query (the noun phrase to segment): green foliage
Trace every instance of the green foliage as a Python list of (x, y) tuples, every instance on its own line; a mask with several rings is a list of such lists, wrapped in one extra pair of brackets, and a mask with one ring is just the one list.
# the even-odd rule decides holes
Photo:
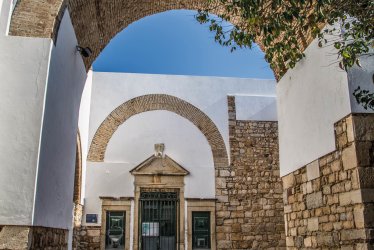
[[(233, 51), (239, 48), (251, 47), (256, 42), (265, 47), (265, 60), (270, 63), (271, 68), (281, 77), (289, 68), (295, 67), (296, 63), (305, 56), (303, 50), (307, 45), (306, 39), (310, 37), (319, 39), (318, 46), (334, 46), (337, 50), (338, 58), (337, 62), (342, 70), (346, 70), (354, 65), (361, 67), (360, 56), (373, 54), (370, 50), (374, 45), (374, 0), (209, 0), (208, 8), (199, 11), (195, 18), (201, 23), (208, 23), (211, 31), (215, 32), (215, 41), (224, 46), (228, 46)], [(365, 109), (369, 108), (374, 110), (374, 94), (366, 90), (356, 89), (353, 94), (357, 101), (363, 105)], [(229, 30), (222, 27), (223, 19), (234, 24)], [(208, 13), (220, 13), (217, 18)], [(324, 30), (320, 29), (325, 26)]]
[(356, 99), (357, 102), (362, 104), (363, 107), (367, 110), (368, 108), (372, 110), (374, 110), (374, 93), (371, 93), (367, 90), (362, 90), (359, 86), (358, 88), (354, 90), (353, 95)]
[[(231, 51), (245, 47), (251, 48), (256, 41), (261, 41), (260, 44), (266, 47), (265, 54), (265, 59), (275, 71), (282, 75), (290, 68), (294, 67), (298, 61), (304, 57), (303, 48), (304, 44), (300, 41), (302, 34), (310, 33), (313, 38), (318, 37), (320, 47), (333, 45), (338, 51), (339, 66), (345, 70), (355, 64), (360, 65), (359, 56), (369, 53), (369, 47), (373, 46), (374, 0), (288, 0), (284, 1), (280, 0), (209, 0), (209, 8), (199, 10), (196, 19), (201, 23), (209, 23), (209, 29), (215, 33), (215, 40), (221, 45), (231, 47)], [(229, 30), (222, 28), (223, 19), (235, 24)], [(220, 13), (217, 19), (208, 13)], [(320, 27), (330, 23), (323, 32)]]

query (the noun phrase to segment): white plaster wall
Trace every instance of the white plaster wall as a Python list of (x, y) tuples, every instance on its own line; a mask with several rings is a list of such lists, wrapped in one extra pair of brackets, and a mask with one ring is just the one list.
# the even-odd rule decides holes
[(276, 96), (274, 95), (235, 95), (236, 119), (239, 120), (244, 120), (277, 121), (277, 117)]
[(0, 181), (0, 224), (21, 225), (31, 225), (34, 203), (34, 196), (41, 128), (43, 113), (45, 90), (51, 45), (50, 39), (16, 37), (6, 36), (8, 22), (11, 5), (11, 1), (0, 1), (0, 107)]
[[(0, 0), (0, 14), (2, 9), (2, 5), (3, 5), (3, 0)], [(1, 14), (0, 15), (1, 15)]]
[[(101, 204), (99, 196), (125, 196), (134, 197), (133, 177), (129, 174), (130, 170), (153, 154), (155, 143), (165, 143), (165, 153), (175, 160), (189, 171), (190, 175), (185, 177), (185, 198), (215, 198), (215, 178), (213, 158), (210, 146), (205, 137), (195, 125), (186, 119), (172, 112), (159, 110), (142, 113), (132, 117), (119, 127), (109, 142), (105, 156), (104, 163), (87, 163), (85, 206), (85, 213), (101, 214)], [(135, 74), (113, 73), (93, 73), (90, 122), (90, 141), (103, 120), (119, 105), (135, 97), (147, 94), (169, 94), (180, 98), (199, 108), (213, 120), (225, 140), (227, 149), (229, 154), (228, 135), (228, 122), (227, 95), (239, 95), (239, 103), (240, 117), (244, 119), (251, 117), (260, 120), (271, 120), (276, 119), (276, 110), (274, 106), (275, 80), (265, 80), (230, 78)], [(273, 107), (273, 112), (266, 112), (261, 115), (257, 113), (269, 106)]]
[(81, 198), (81, 204), (84, 204), (85, 185), (86, 177), (85, 172), (86, 174), (87, 158), (89, 147), (88, 143), (89, 129), (89, 125), (90, 107), (91, 101), (92, 81), (92, 77), (93, 73), (91, 69), (87, 75), (86, 81), (82, 95), (79, 113), (79, 117), (78, 126), (80, 134), (81, 139), (82, 155), (82, 175)]
[(172, 112), (166, 111), (149, 111), (133, 116), (120, 126), (109, 142), (106, 153), (105, 162), (127, 162), (135, 167), (137, 165), (149, 157), (154, 153), (154, 144), (159, 143), (165, 143), (165, 153), (167, 154), (184, 167), (188, 169), (194, 166), (213, 166), (213, 159), (211, 149), (208, 142), (205, 137), (197, 127), (188, 120)]
[(277, 85), (277, 101), (279, 125), (280, 161), (280, 171), (282, 176), (287, 174), (311, 162), (335, 149), (334, 124), (336, 122), (351, 112), (347, 75), (345, 71), (341, 70), (336, 62), (337, 55), (335, 50), (332, 46), (324, 48), (319, 48), (315, 39), (305, 51), (306, 57), (298, 63), (295, 68), (288, 71), (282, 78)]
[[(246, 79), (242, 78), (207, 77), (166, 75), (136, 74), (94, 72), (93, 81), (92, 104), (90, 122), (90, 141), (99, 126), (106, 116), (118, 106), (127, 101), (135, 97), (148, 94), (167, 94), (178, 97), (190, 103), (200, 109), (211, 118), (218, 128), (228, 146), (228, 124), (227, 101), (227, 95), (245, 94), (248, 95), (275, 95), (275, 80)], [(267, 120), (269, 117), (257, 117), (261, 120)]]
[[(84, 216), (83, 223), (85, 226), (85, 214), (98, 214), (99, 216), (98, 221), (100, 225), (101, 219), (101, 203), (100, 196), (123, 197), (134, 197), (133, 176), (128, 172), (134, 167), (130, 164), (126, 163), (107, 163), (101, 162), (97, 163), (89, 162), (88, 161), (86, 175), (86, 190), (85, 199)], [(94, 225), (90, 223), (89, 225)]]
[(86, 78), (86, 73), (82, 58), (76, 50), (77, 40), (70, 19), (69, 14), (66, 10), (61, 23), (57, 42), (57, 46), (52, 49), (45, 108), (39, 166), (38, 170), (37, 193), (35, 203), (34, 224), (40, 226), (69, 229), (72, 221), (74, 174), (75, 166), (76, 140), (79, 108), (83, 89)]
[(210, 146), (202, 133), (188, 120), (168, 111), (150, 111), (132, 117), (120, 127), (113, 136), (108, 145), (106, 159), (105, 163), (95, 163), (89, 162), (87, 170), (87, 182), (85, 202), (85, 213), (91, 213), (100, 214), (101, 210), (101, 204), (99, 196), (130, 197), (134, 197), (134, 177), (128, 172), (133, 168), (155, 153), (154, 152), (154, 144), (162, 142), (166, 144), (165, 153), (180, 164), (191, 173), (185, 177), (185, 198), (215, 198), (215, 183), (213, 158)]
[[(106, 158), (105, 162), (125, 162), (134, 168), (154, 153), (154, 143), (165, 143), (165, 153), (189, 171), (191, 174), (185, 177), (185, 198), (215, 198), (215, 189), (214, 166), (213, 157), (209, 143), (199, 129), (186, 119), (174, 113), (167, 111), (153, 111), (137, 115), (131, 118), (118, 129), (108, 144)], [(133, 195), (133, 188), (131, 192)]]

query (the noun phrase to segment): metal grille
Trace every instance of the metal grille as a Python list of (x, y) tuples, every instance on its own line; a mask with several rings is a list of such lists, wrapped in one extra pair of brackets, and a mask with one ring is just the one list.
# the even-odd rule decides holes
[(139, 204), (140, 215), (139, 240), (140, 249), (145, 250), (175, 250), (179, 249), (179, 197), (177, 192), (141, 192)]

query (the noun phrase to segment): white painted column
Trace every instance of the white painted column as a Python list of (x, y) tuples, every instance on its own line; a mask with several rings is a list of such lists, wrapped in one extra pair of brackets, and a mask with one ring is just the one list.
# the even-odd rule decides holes
[(48, 76), (48, 68), (52, 44), (51, 39), (6, 36), (12, 0), (4, 1), (0, 0), (0, 7), (0, 115), (1, 119), (0, 130), (0, 225), (32, 225), (33, 219), (34, 201), (39, 150), (45, 98), (46, 84)]

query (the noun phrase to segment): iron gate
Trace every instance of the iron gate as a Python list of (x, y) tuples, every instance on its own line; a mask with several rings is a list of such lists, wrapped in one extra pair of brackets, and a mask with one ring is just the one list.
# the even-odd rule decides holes
[(139, 204), (140, 223), (139, 230), (139, 249), (146, 250), (175, 250), (179, 249), (179, 197), (177, 192), (141, 192)]

